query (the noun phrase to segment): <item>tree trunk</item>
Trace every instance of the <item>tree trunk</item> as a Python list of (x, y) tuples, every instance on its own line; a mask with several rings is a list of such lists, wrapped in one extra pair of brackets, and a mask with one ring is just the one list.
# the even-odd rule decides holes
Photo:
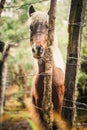
[(11, 47), (16, 47), (19, 45), (15, 44), (16, 45), (12, 44), (5, 44), (4, 42), (0, 42), (1, 46), (0, 45), (1, 49), (0, 47), (0, 52), (2, 52), (2, 56), (3, 54), (2, 59), (0, 62), (0, 114), (1, 116), (4, 112), (4, 108), (5, 98), (5, 93), (7, 82), (7, 69), (8, 71), (7, 64), (7, 59), (9, 55), (9, 53), (8, 53)]
[(1, 14), (5, 4), (6, 0), (1, 0), (0, 5), (0, 16), (1, 18)]
[(47, 130), (52, 130), (52, 124), (53, 120), (52, 113), (53, 108), (52, 99), (52, 51), (51, 46), (53, 45), (54, 37), (55, 21), (56, 10), (57, 0), (51, 0), (50, 6), (49, 17), (49, 25), (48, 40), (48, 47), (45, 53), (46, 60), (45, 67), (45, 71), (46, 75), (44, 79), (44, 87), (43, 100), (42, 105), (43, 109), (44, 123), (46, 127)]
[(69, 122), (70, 127), (72, 127), (73, 123), (75, 108), (75, 92), (77, 84), (77, 75), (79, 67), (79, 63), (81, 47), (81, 40), (82, 32), (82, 28), (84, 24), (84, 20), (85, 10), (86, 0), (72, 0), (71, 2), (71, 6), (69, 20), (69, 40), (67, 54), (67, 62), (66, 66), (65, 83), (65, 91), (63, 109), (62, 114), (65, 120)]
[(4, 111), (4, 108), (5, 96), (6, 83), (7, 71), (7, 63), (6, 59), (8, 59), (4, 57), (8, 57), (6, 55), (7, 44), (6, 46), (2, 41), (3, 46), (4, 44), (3, 49), (3, 55), (2, 53), (3, 56), (1, 61), (0, 62), (0, 115), (2, 115)]

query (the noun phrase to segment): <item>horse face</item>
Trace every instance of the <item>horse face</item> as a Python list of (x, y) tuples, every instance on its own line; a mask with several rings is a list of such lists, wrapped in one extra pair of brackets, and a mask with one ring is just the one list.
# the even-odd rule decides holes
[(32, 47), (32, 50), (34, 58), (39, 58), (43, 57), (45, 50), (47, 46), (47, 35), (46, 31), (47, 33), (47, 28), (43, 27), (42, 25), (38, 24), (38, 26), (32, 26), (35, 27), (34, 30), (31, 30), (30, 42)]
[[(31, 22), (30, 27), (30, 42), (32, 49), (33, 57), (39, 59), (43, 57), (45, 52), (45, 50), (47, 46), (48, 32), (48, 27), (45, 21), (44, 23), (43, 21), (40, 16), (39, 18), (37, 15), (41, 16), (39, 15), (41, 15), (41, 12), (37, 12), (39, 13), (35, 12), (35, 11), (32, 6), (32, 10), (30, 9), (29, 11), (31, 17), (31, 21), (32, 21), (34, 22)], [(33, 11), (33, 15), (32, 16), (30, 12)], [(35, 21), (36, 19), (36, 23)]]

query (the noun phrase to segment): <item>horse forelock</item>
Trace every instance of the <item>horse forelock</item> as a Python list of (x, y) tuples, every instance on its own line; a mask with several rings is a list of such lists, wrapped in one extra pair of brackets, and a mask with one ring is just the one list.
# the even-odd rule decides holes
[(40, 23), (42, 23), (44, 25), (48, 25), (49, 19), (49, 17), (47, 13), (45, 12), (37, 11), (33, 13), (29, 20), (29, 25), (34, 25)]

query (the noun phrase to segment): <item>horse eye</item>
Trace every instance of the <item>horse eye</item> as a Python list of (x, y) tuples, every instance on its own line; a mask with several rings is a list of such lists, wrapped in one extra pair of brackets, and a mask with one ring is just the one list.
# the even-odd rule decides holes
[(33, 38), (34, 37), (30, 36), (30, 41), (33, 41)]
[(30, 30), (32, 31), (33, 30), (33, 26), (30, 25)]

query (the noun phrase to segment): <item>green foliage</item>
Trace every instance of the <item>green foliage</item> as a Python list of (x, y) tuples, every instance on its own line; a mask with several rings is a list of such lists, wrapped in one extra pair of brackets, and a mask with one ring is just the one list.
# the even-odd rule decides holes
[(35, 125), (31, 120), (27, 119), (27, 121), (28, 121), (30, 125), (33, 130), (37, 130)]
[(80, 72), (79, 75), (79, 83), (82, 87), (83, 86), (87, 84), (87, 74), (84, 72)]
[[(78, 92), (79, 92), (78, 96), (77, 101), (80, 102), (87, 104), (87, 99), (86, 101), (87, 97), (86, 99), (87, 95), (87, 8), (86, 6), (85, 18), (84, 22), (86, 25), (83, 29), (82, 42), (81, 57), (81, 66), (80, 71), (78, 77)], [(81, 107), (84, 107), (84, 110), (77, 110), (78, 118), (79, 121), (80, 119), (80, 122), (85, 122), (87, 120), (86, 116), (87, 118), (87, 112), (85, 111), (85, 107), (83, 106)]]
[[(18, 43), (19, 47), (15, 49), (16, 51), (15, 57), (9, 57), (8, 60), (8, 80), (9, 84), (17, 84), (21, 86), (27, 86), (27, 90), (29, 90), (32, 85), (32, 80), (33, 76), (30, 75), (34, 73), (33, 70), (33, 62), (30, 45), (29, 44), (29, 31), (28, 18), (29, 18), (28, 13), (28, 9), (31, 4), (33, 4), (36, 9), (36, 10), (49, 11), (49, 2), (37, 3), (38, 2), (42, 1), (40, 0), (14, 0), (13, 4), (12, 2), (7, 4), (6, 5), (7, 8), (4, 8), (4, 10), (5, 14), (8, 10), (9, 14), (8, 16), (2, 16), (0, 19), (0, 40), (4, 41), (5, 42)], [(64, 58), (65, 61), (66, 59), (66, 55), (68, 40), (68, 20), (70, 8), (70, 1), (72, 0), (68, 0), (62, 1), (60, 0), (58, 3), (56, 21), (56, 26), (58, 41), (59, 48), (60, 48)], [(78, 83), (79, 97), (83, 95), (87, 96), (87, 6), (86, 8), (85, 18), (85, 22), (86, 26), (83, 29), (82, 42), (81, 59), (81, 68), (78, 77)], [(21, 66), (23, 75), (28, 75), (24, 77), (26, 78), (21, 77), (21, 73), (19, 71), (20, 66)], [(18, 94), (16, 98), (18, 98), (18, 96), (21, 96), (21, 92), (20, 94)], [(85, 104), (87, 101), (82, 99), (82, 103), (84, 100)], [(1, 60), (2, 56), (0, 53), (0, 58)], [(27, 82), (24, 80), (28, 78)], [(9, 8), (12, 6), (13, 6), (13, 8)], [(33, 125), (32, 123), (31, 121), (31, 125)], [(20, 78), (19, 78), (18, 78), (19, 75)], [(23, 80), (23, 82), (20, 81)], [(22, 112), (21, 116), (23, 114)], [(12, 17), (11, 15), (12, 12)], [(80, 90), (79, 88), (80, 86)]]
[[(29, 18), (28, 13), (28, 9), (31, 4), (33, 4), (36, 9), (36, 10), (49, 11), (49, 2), (45, 2), (41, 3), (40, 4), (41, 0), (18, 0), (20, 1), (14, 0), (14, 2), (12, 3), (7, 3), (7, 5), (5, 6), (9, 7), (4, 9), (5, 12), (9, 11), (9, 16), (2, 16), (0, 19), (0, 40), (7, 42), (16, 43), (20, 44), (18, 48), (16, 48), (16, 54), (14, 58), (10, 57), (9, 58), (8, 62), (9, 64), (9, 68), (14, 68), (13, 72), (17, 70), (18, 72), (18, 66), (21, 65), (25, 72), (25, 73), (30, 72), (28, 73), (32, 73), (32, 65), (33, 61), (31, 51), (29, 44), (29, 31), (28, 18)], [(64, 60), (66, 60), (66, 55), (68, 40), (68, 19), (70, 8), (70, 0), (65, 0), (67, 1), (59, 1), (58, 4), (57, 12), (56, 25), (58, 41), (59, 47), (60, 47), (63, 54)], [(83, 59), (87, 60), (87, 26), (85, 26), (83, 30), (83, 35), (82, 40), (83, 38), (82, 47), (81, 55)], [(83, 74), (83, 72), (80, 72), (79, 81), (80, 82), (82, 77), (86, 77)], [(85, 22), (86, 24), (87, 22), (87, 9), (86, 7)], [(10, 13), (13, 13), (13, 16), (10, 17)], [(86, 63), (83, 62), (82, 60), (82, 65)], [(13, 6), (13, 8), (9, 8), (12, 6)], [(87, 68), (86, 65), (85, 66), (85, 68)], [(12, 77), (11, 75), (10, 77)], [(81, 76), (82, 75), (84, 76)], [(30, 84), (31, 86), (31, 83)]]
[(61, 48), (61, 52), (62, 52), (64, 60), (66, 61), (66, 57), (67, 53), (66, 55), (67, 51), (68, 37), (68, 20), (70, 9), (70, 0), (68, 0), (61, 2), (60, 0), (58, 3), (57, 13), (56, 17), (57, 15), (56, 22), (57, 27), (55, 28), (57, 28), (57, 32), (58, 40), (59, 48)]
[[(82, 45), (81, 58), (81, 67), (80, 72), (78, 78), (79, 80), (78, 85), (80, 85), (83, 92), (83, 93), (87, 94), (87, 90), (86, 92), (87, 88), (87, 8), (86, 6), (85, 17), (84, 22), (86, 25), (86, 27), (85, 25), (83, 29), (83, 33), (82, 37), (83, 35), (82, 40)], [(81, 96), (81, 95), (80, 94), (80, 96)], [(85, 100), (84, 101), (85, 103)]]
[[(14, 82), (17, 83), (17, 74), (15, 73), (19, 72), (19, 66), (21, 66), (23, 71), (24, 76), (26, 73), (28, 79), (30, 79), (26, 82), (28, 82), (28, 86), (31, 86), (32, 84), (32, 76), (28, 76), (30, 75), (28, 74), (32, 74), (33, 62), (31, 51), (31, 49), (29, 43), (29, 25), (27, 23), (29, 17), (28, 14), (28, 10), (29, 6), (33, 3), (35, 3), (34, 5), (37, 11), (38, 10), (40, 9), (44, 11), (48, 8), (47, 3), (46, 6), (42, 6), (44, 5), (42, 4), (36, 3), (38, 2), (42, 0), (33, 0), (35, 1), (29, 0), (18, 0), (20, 1), (14, 0), (14, 2), (8, 3), (7, 3), (6, 7), (8, 7), (4, 9), (5, 12), (9, 11), (9, 15), (7, 16), (2, 16), (0, 19), (0, 40), (4, 41), (5, 42), (17, 43), (19, 46), (20, 47), (16, 48), (16, 52), (15, 57), (9, 57), (8, 60), (8, 69), (9, 79), (9, 84), (14, 84)], [(12, 17), (11, 15), (12, 12)]]

